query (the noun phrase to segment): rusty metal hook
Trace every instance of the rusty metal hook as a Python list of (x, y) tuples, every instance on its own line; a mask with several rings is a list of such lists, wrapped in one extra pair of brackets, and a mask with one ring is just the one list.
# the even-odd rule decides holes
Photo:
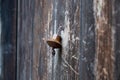
[(51, 48), (52, 46), (52, 54), (55, 55), (55, 50), (53, 49), (57, 48), (61, 48), (62, 47), (61, 43), (62, 39), (61, 36), (54, 34), (52, 38), (53, 39), (49, 39), (48, 38), (47, 43)]

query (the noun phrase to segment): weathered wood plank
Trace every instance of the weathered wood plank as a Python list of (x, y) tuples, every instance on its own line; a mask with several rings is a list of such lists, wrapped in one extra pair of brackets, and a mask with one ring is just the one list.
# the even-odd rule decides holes
[[(78, 61), (80, 52), (79, 53), (80, 42), (79, 44), (80, 37), (79, 39), (80, 25), (80, 18), (79, 14), (81, 13), (79, 13), (80, 7), (79, 9), (80, 5), (79, 6), (80, 1), (78, 0), (75, 1), (71, 0), (65, 0), (64, 3), (63, 7), (64, 6), (65, 7), (63, 17), (64, 15), (64, 23), (63, 21), (64, 25), (60, 25), (63, 26), (63, 30), (61, 30), (61, 35), (63, 40), (62, 41), (62, 46), (63, 46), (61, 58), (62, 59), (62, 63), (61, 68), (63, 72), (63, 76), (61, 73), (61, 77), (63, 77), (59, 80), (78, 80), (79, 78), (79, 65)], [(60, 17), (59, 19), (61, 20)], [(59, 5), (61, 5), (60, 3)], [(59, 9), (58, 10), (59, 12)]]
[(114, 56), (112, 38), (113, 38), (112, 35), (113, 37), (112, 32), (112, 7), (111, 9), (112, 5), (112, 1), (110, 0), (94, 0), (94, 8), (96, 27), (96, 32), (95, 30), (96, 34), (96, 59), (95, 68), (96, 68), (95, 72), (96, 76), (96, 80), (114, 80)]
[[(65, 0), (67, 1), (55, 0), (51, 0), (49, 1), (45, 0), (40, 2), (36, 0), (35, 5), (35, 13), (34, 22), (35, 26), (34, 31), (34, 44), (33, 64), (33, 79), (39, 80), (37, 79), (46, 80), (63, 80), (63, 79), (67, 80), (71, 80), (73, 79), (78, 80), (78, 74), (74, 74), (76, 73), (70, 68), (77, 70), (75, 71), (78, 72), (78, 61), (76, 57), (78, 57), (79, 53), (79, 33), (76, 32), (79, 32), (79, 0), (75, 1), (76, 2)], [(62, 46), (63, 45), (62, 53), (59, 53), (57, 49), (56, 51), (56, 55), (52, 57), (52, 55), (51, 48), (47, 47), (46, 41), (45, 40), (53, 36), (54, 33), (55, 35), (58, 31), (58, 34), (62, 36), (63, 40)], [(70, 66), (66, 65), (65, 60), (64, 62), (65, 58), (68, 64), (69, 62)], [(75, 54), (74, 51), (77, 51)], [(53, 63), (55, 64), (52, 64)]]
[[(18, 57), (17, 55), (18, 61), (18, 77), (17, 75), (18, 80), (27, 80), (31, 79), (36, 80), (79, 80), (77, 79), (86, 80), (93, 80), (94, 78), (94, 58), (96, 58), (96, 75), (97, 75), (96, 79), (98, 79), (102, 77), (102, 79), (108, 78), (111, 80), (113, 79), (113, 61), (111, 56), (113, 56), (113, 52), (112, 37), (111, 10), (111, 1), (98, 2), (95, 0), (96, 3), (93, 4), (93, 0), (88, 0), (90, 1), (84, 0), (61, 0), (41, 0), (43, 1), (35, 0), (19, 0), (18, 11)], [(55, 56), (52, 56), (52, 51), (46, 43), (46, 39), (50, 38), (51, 37), (57, 33), (62, 36), (62, 51), (56, 50), (56, 52)], [(95, 5), (94, 7), (97, 12), (95, 12), (96, 28), (96, 57), (95, 56), (95, 31), (93, 13), (93, 5)], [(118, 27), (116, 30), (116, 44), (119, 39), (119, 38), (117, 34), (119, 34)], [(117, 51), (118, 51), (119, 47), (120, 46), (116, 45), (116, 55), (118, 55)], [(116, 61), (116, 69), (117, 71), (118, 65), (119, 66)], [(99, 73), (103, 73), (103, 75), (99, 75)], [(78, 64), (78, 58), (80, 62)], [(119, 79), (119, 73), (117, 76)], [(118, 58), (115, 60), (118, 61)], [(111, 72), (109, 72), (110, 70), (111, 68)], [(117, 19), (116, 22), (117, 24)], [(100, 69), (98, 68), (101, 67)]]
[(33, 57), (33, 80), (51, 80), (52, 74), (51, 70), (52, 70), (51, 56), (51, 52), (49, 52), (49, 50), (46, 45), (47, 45), (46, 42), (47, 37), (50, 36), (49, 29), (50, 28), (52, 28), (48, 25), (50, 25), (52, 21), (51, 17), (52, 19), (52, 2), (53, 4), (52, 0), (46, 0), (38, 1), (40, 0), (35, 0), (35, 12), (33, 13), (35, 13), (34, 17), (35, 15), (34, 20), (34, 28), (33, 32), (34, 38), (33, 36), (34, 41), (33, 48), (33, 54), (34, 52)]
[(34, 15), (34, 0), (18, 0), (18, 27), (17, 32), (18, 30), (17, 38), (18, 42), (17, 40), (17, 74), (18, 72), (17, 76), (17, 80), (32, 80), (32, 68), (33, 56), (32, 58), (33, 54), (33, 29), (34, 25), (33, 27), (34, 23), (33, 25), (34, 17), (33, 19)]
[(1, 34), (1, 39), (2, 51), (3, 57), (2, 55), (3, 59), (3, 79), (1, 80), (16, 80), (16, 6), (17, 8), (16, 0), (10, 0), (12, 1), (5, 0), (1, 0), (1, 6), (0, 4), (1, 8), (1, 16), (0, 14), (1, 20), (1, 29), (2, 27)]
[[(114, 72), (114, 57), (113, 36), (115, 39), (115, 80), (120, 80), (119, 59), (119, 39), (120, 41), (119, 35), (120, 31), (119, 24), (119, 0), (115, 0), (115, 4), (113, 5), (111, 0), (94, 0), (94, 5), (92, 0), (18, 0), (18, 25), (17, 32), (18, 30), (17, 39), (17, 80), (80, 80), (95, 80), (93, 79), (100, 80), (98, 79), (107, 80), (113, 80)], [(10, 1), (2, 0), (1, 6), (2, 12), (1, 10), (2, 30), (2, 48), (4, 59), (3, 57), (4, 73), (4, 80), (16, 80), (16, 64), (15, 66), (16, 60), (16, 4), (16, 0)], [(56, 52), (55, 56), (52, 56), (52, 52), (51, 48), (47, 45), (46, 40), (51, 37), (57, 33), (62, 36), (62, 47), (61, 51), (59, 50), (55, 50)], [(113, 35), (112, 28), (113, 30), (112, 22), (115, 27), (115, 38)], [(114, 5), (114, 9), (113, 16), (112, 18), (112, 8)], [(93, 4), (94, 6), (94, 12), (95, 22), (93, 16)], [(114, 24), (112, 21), (114, 16)], [(95, 60), (95, 68), (94, 65), (94, 58)], [(94, 24), (95, 23), (96, 28), (95, 30)], [(94, 73), (94, 68), (96, 69)], [(96, 52), (95, 51), (96, 46)]]
[(93, 0), (80, 0), (80, 52), (79, 65), (80, 71), (79, 69), (80, 76), (79, 74), (80, 80), (94, 80), (94, 66), (95, 50), (95, 30), (94, 32), (95, 28), (94, 24), (95, 22), (94, 23), (93, 8)]
[(115, 80), (120, 80), (120, 67), (119, 69), (120, 65), (120, 16), (119, 18), (120, 14), (120, 5), (119, 7), (120, 3), (120, 0), (114, 0), (114, 9), (113, 14), (114, 24), (113, 24), (115, 27), (115, 35), (114, 39), (115, 37), (114, 43), (115, 41)]
[[(4, 79), (3, 78), (3, 57), (2, 50), (1, 37), (1, 33), (2, 29), (1, 24), (2, 26), (1, 22), (2, 24), (1, 17), (1, 16), (0, 17), (0, 80)], [(0, 15), (1, 15), (1, 6), (0, 7)], [(0, 4), (1, 4), (1, 0), (0, 0)]]
[[(79, 14), (80, 10), (80, 1), (78, 0), (75, 1), (71, 0), (66, 0), (65, 3), (65, 9), (64, 16), (65, 14), (64, 23), (64, 28), (61, 32), (61, 35), (63, 39), (62, 46), (63, 44), (62, 59), (63, 60), (65, 60), (61, 63), (63, 63), (62, 67), (64, 68), (64, 72), (62, 76), (64, 76), (64, 78), (62, 79), (67, 80), (78, 80), (79, 78), (79, 64), (78, 59), (79, 61), (79, 57), (80, 51), (79, 53), (80, 44), (79, 40), (80, 40), (79, 36), (81, 35), (79, 35), (80, 29), (80, 14), (79, 16), (80, 12)], [(66, 64), (68, 63), (69, 65)]]
[[(31, 79), (36, 80), (63, 80), (63, 79), (67, 80), (71, 80), (73, 79), (78, 80), (78, 62), (79, 56), (78, 58), (79, 52), (79, 33), (76, 32), (79, 32), (79, 0), (75, 1), (70, 0), (72, 1), (65, 0), (67, 1), (55, 0), (47, 0), (41, 1), (35, 0), (35, 2), (33, 1), (28, 0), (26, 1), (22, 0), (17, 3), (19, 3), (18, 20), (18, 67), (18, 77), (17, 75), (18, 80), (27, 80)], [(58, 31), (61, 26), (62, 26), (62, 29), (57, 33), (63, 37), (63, 48), (62, 53), (59, 54), (57, 50), (56, 51), (56, 55), (52, 57), (51, 50), (52, 49), (48, 47), (45, 40), (51, 37)], [(60, 57), (61, 54), (62, 57)], [(55, 59), (54, 60), (54, 61), (51, 60)], [(56, 64), (51, 64), (54, 63)], [(33, 9), (34, 7), (34, 11)], [(32, 73), (33, 71), (33, 75)]]

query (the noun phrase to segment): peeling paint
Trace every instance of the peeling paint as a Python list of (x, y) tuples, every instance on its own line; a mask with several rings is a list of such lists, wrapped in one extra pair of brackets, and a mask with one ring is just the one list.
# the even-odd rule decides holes
[(105, 5), (103, 1), (101, 0), (98, 2), (97, 9), (97, 16), (101, 16), (103, 14), (101, 12), (104, 5)]
[(70, 34), (69, 35), (70, 29), (68, 24), (67, 27), (65, 27), (64, 31), (61, 31), (61, 35), (63, 40), (62, 39), (62, 43), (64, 48), (68, 46), (68, 45)]
[(80, 40), (80, 38), (78, 37), (76, 37), (76, 40)]
[(61, 31), (61, 35), (63, 40), (62, 43), (64, 48), (68, 46), (68, 44), (70, 36), (70, 26), (69, 28), (70, 23), (68, 15), (68, 11), (66, 11), (65, 14), (66, 14), (65, 17), (65, 26), (64, 30)]
[(75, 37), (73, 33), (72, 38), (71, 42), (72, 41), (73, 44), (75, 41)]

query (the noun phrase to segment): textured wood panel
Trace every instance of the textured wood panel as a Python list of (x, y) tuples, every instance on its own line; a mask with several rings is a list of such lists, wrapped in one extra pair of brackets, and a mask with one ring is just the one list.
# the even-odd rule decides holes
[(4, 55), (2, 56), (3, 58), (3, 70), (2, 68), (3, 72), (3, 79), (1, 80), (16, 80), (16, 0), (10, 0), (12, 1), (5, 0), (1, 0), (1, 6), (0, 4), (1, 8), (1, 16), (0, 14), (1, 20), (1, 24), (0, 26), (2, 30), (1, 31), (1, 38), (2, 52), (0, 54)]
[(94, 0), (94, 11), (95, 15), (96, 29), (96, 55), (95, 62), (96, 60), (95, 66), (95, 70), (96, 80), (114, 80), (114, 57), (113, 46), (114, 46), (112, 42), (113, 42), (112, 39), (113, 41), (112, 27), (113, 29), (112, 24), (112, 1), (110, 0), (105, 0), (107, 1), (103, 0), (99, 1), (100, 0)]
[(33, 60), (33, 26), (34, 28), (33, 24), (34, 18), (33, 19), (34, 15), (34, 1), (32, 0), (19, 0), (18, 3), (19, 3), (18, 6), (18, 29), (17, 40), (18, 38), (17, 45), (17, 74), (18, 72), (17, 76), (17, 80), (31, 80), (32, 78), (32, 68), (33, 64), (32, 66), (33, 62), (32, 64)]
[[(32, 80), (30, 79), (37, 80), (78, 80), (79, 71), (78, 67), (78, 61), (80, 52), (79, 51), (79, 34), (80, 30), (79, 19), (79, 0), (74, 0), (76, 1), (70, 0), (62, 0), (64, 1), (58, 0), (41, 0), (43, 1), (35, 0), (19, 0), (18, 3), (18, 48), (17, 46), (18, 53), (17, 57), (18, 63), (17, 68), (17, 74), (18, 72), (17, 79), (20, 80)], [(56, 55), (52, 57), (52, 52), (51, 48), (47, 45), (46, 40), (47, 39), (53, 36), (53, 34), (55, 34), (57, 33), (62, 36), (63, 40), (62, 43), (63, 47), (61, 51), (57, 50), (56, 51)]]
[(113, 15), (115, 29), (115, 35), (114, 39), (115, 37), (114, 43), (115, 41), (115, 80), (120, 80), (120, 68), (119, 70), (120, 64), (120, 42), (119, 44), (120, 40), (120, 16), (119, 18), (120, 14), (120, 8), (119, 4), (120, 6), (120, 1), (118, 0), (114, 0), (114, 9), (113, 13), (114, 17)]
[[(50, 80), (62, 80), (64, 79), (69, 80), (78, 79), (78, 73), (76, 75), (75, 72), (77, 71), (78, 72), (78, 61), (73, 59), (72, 57), (75, 56), (79, 55), (79, 52), (75, 53), (73, 53), (74, 50), (78, 51), (79, 49), (79, 42), (79, 33), (75, 33), (78, 31), (79, 31), (79, 6), (77, 3), (78, 1), (75, 2), (71, 1), (67, 1), (53, 0), (49, 1), (45, 0), (41, 2), (37, 1), (35, 3), (35, 9), (36, 7), (35, 14), (35, 18), (34, 38), (34, 54), (33, 63), (34, 65), (33, 70), (34, 74), (33, 79)], [(53, 34), (55, 34), (57, 33), (62, 36), (63, 40), (63, 48), (61, 53), (59, 53), (56, 49), (56, 55), (54, 56), (52, 56), (51, 52), (52, 54), (51, 48), (48, 47), (45, 40), (53, 36)], [(76, 70), (76, 71), (73, 71), (75, 68)], [(73, 70), (71, 70), (71, 66), (72, 68)], [(67, 63), (67, 64), (65, 63), (66, 61)], [(74, 45), (77, 44), (78, 44), (78, 45)], [(40, 8), (40, 12), (39, 10)], [(69, 67), (68, 65), (69, 63)], [(75, 4), (72, 4), (73, 3)]]
[(79, 74), (80, 72), (80, 80), (94, 80), (94, 66), (95, 50), (95, 31), (94, 33), (95, 28), (94, 23), (95, 23), (94, 21), (94, 17), (93, 12), (94, 14), (93, 9), (93, 0), (80, 0), (80, 58), (79, 62), (80, 60), (80, 66), (79, 64), (80, 69)]
[[(120, 1), (116, 0), (114, 6), (111, 0), (105, 0), (107, 1), (101, 0), (102, 1), (94, 0), (18, 0), (18, 27), (17, 32), (18, 30), (17, 39), (18, 40), (17, 47), (17, 80), (95, 80), (93, 79), (100, 80), (98, 79), (107, 80), (114, 80), (113, 76), (114, 68), (113, 64), (114, 62), (114, 43), (115, 41), (115, 55), (116, 59), (115, 66), (115, 74), (116, 80), (119, 80), (119, 45), (117, 45), (119, 42), (119, 2)], [(57, 49), (55, 51), (55, 56), (52, 56), (52, 49), (47, 45), (46, 40), (52, 37), (55, 33), (61, 35), (62, 39), (62, 48), (61, 50)], [(113, 33), (114, 31), (113, 26), (115, 26), (115, 37)], [(116, 40), (114, 41), (113, 36)], [(111, 12), (114, 11), (116, 12)]]

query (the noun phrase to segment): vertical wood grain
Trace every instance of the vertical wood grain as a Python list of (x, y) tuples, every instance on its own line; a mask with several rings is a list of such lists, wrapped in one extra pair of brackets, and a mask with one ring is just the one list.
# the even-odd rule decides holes
[[(79, 33), (76, 32), (79, 32), (79, 1), (75, 1), (62, 0), (64, 1), (56, 0), (51, 0), (49, 1), (45, 0), (40, 2), (36, 0), (35, 5), (35, 13), (34, 22), (35, 26), (34, 31), (34, 45), (33, 63), (33, 70), (34, 74), (33, 78), (35, 79), (39, 79), (44, 80), (44, 79), (49, 80), (61, 80), (65, 79), (67, 80), (71, 80), (73, 79), (78, 80), (78, 74), (75, 74), (74, 71), (72, 71), (68, 65), (67, 66), (63, 59), (65, 59), (78, 73), (78, 62), (79, 56), (78, 58), (79, 53)], [(48, 39), (52, 37), (52, 36), (57, 33), (62, 36), (63, 40), (63, 44), (62, 42), (63, 48), (60, 54), (58, 51), (57, 49), (56, 51), (56, 55), (54, 56), (52, 56), (52, 51), (50, 47), (46, 44), (46, 39)], [(77, 51), (78, 51), (78, 52), (74, 53), (72, 52)], [(77, 43), (78, 45), (76, 45)], [(75, 4), (72, 4), (73, 3)], [(67, 36), (64, 36), (65, 35)], [(77, 56), (77, 59), (76, 58)], [(55, 64), (52, 64), (53, 63)]]
[[(94, 0), (93, 4), (93, 0), (88, 0), (90, 1), (84, 0), (18, 0), (18, 29), (17, 57), (17, 79), (20, 80), (80, 80), (91, 80), (95, 79), (95, 74), (97, 75), (96, 80), (103, 79), (113, 80), (113, 62), (114, 62), (112, 58), (113, 56), (112, 33), (111, 16), (111, 1), (103, 1)], [(47, 45), (46, 40), (52, 37), (52, 36), (57, 33), (62, 37), (62, 47), (61, 51), (56, 49), (55, 52), (56, 52), (55, 56), (52, 56), (52, 48)], [(94, 9), (95, 11), (93, 13), (93, 5), (94, 5)], [(93, 71), (96, 66), (96, 72)], [(98, 74), (103, 72), (104, 76), (100, 74)], [(97, 61), (94, 63), (95, 59)], [(108, 71), (111, 69), (111, 72)], [(95, 16), (95, 21), (94, 19)], [(96, 57), (95, 55), (96, 52)], [(93, 66), (96, 65), (95, 67)]]
[(33, 40), (34, 38), (33, 42), (34, 40), (33, 49), (33, 54), (34, 52), (33, 57), (33, 79), (36, 80), (51, 80), (51, 76), (52, 72), (51, 73), (52, 68), (51, 57), (52, 59), (51, 54), (51, 52), (49, 52), (49, 48), (48, 50), (46, 40), (49, 35), (50, 37), (49, 28), (50, 28), (52, 27), (48, 25), (50, 25), (52, 21), (51, 16), (52, 18), (52, 5), (53, 1), (51, 0), (47, 1), (49, 0), (45, 0), (39, 1), (40, 0), (35, 0), (35, 10), (34, 21), (33, 36), (34, 34)]
[(120, 16), (119, 18), (120, 14), (120, 8), (119, 4), (120, 6), (120, 1), (118, 0), (114, 0), (114, 9), (113, 13), (114, 17), (113, 15), (115, 29), (115, 35), (114, 39), (115, 45), (115, 80), (119, 80), (120, 78), (120, 68), (119, 70), (120, 64), (120, 42), (119, 44), (120, 38)]
[[(18, 3), (18, 37), (17, 50), (18, 54), (17, 58), (18, 62), (17, 69), (18, 74), (17, 77), (18, 80), (32, 80), (30, 79), (37, 80), (64, 80), (62, 79), (69, 80), (74, 80), (72, 79), (78, 80), (79, 72), (78, 73), (79, 67), (78, 68), (79, 50), (79, 32), (80, 28), (79, 23), (79, 0), (74, 0), (76, 1), (70, 0), (62, 0), (64, 1), (58, 0), (41, 0), (43, 1), (35, 0), (34, 1), (28, 0), (19, 0)], [(58, 50), (56, 50), (56, 55), (54, 56), (52, 56), (52, 52), (51, 48), (47, 45), (46, 40), (52, 37), (54, 33), (57, 33), (62, 36), (63, 40), (63, 44), (62, 42), (63, 48), (60, 54)]]
[(96, 80), (114, 80), (114, 56), (112, 40), (113, 40), (112, 35), (112, 3), (111, 5), (112, 1), (110, 0), (104, 0), (98, 1), (100, 0), (94, 0), (94, 10), (96, 26), (96, 32), (95, 30), (96, 34), (96, 59), (95, 68)]
[(18, 27), (17, 32), (18, 30), (17, 38), (18, 42), (17, 40), (17, 69), (18, 67), (17, 71), (18, 75), (17, 73), (17, 80), (32, 80), (32, 66), (33, 62), (32, 64), (33, 60), (33, 24), (34, 26), (33, 22), (34, 18), (33, 20), (34, 14), (34, 0), (18, 0)]
[(94, 80), (94, 66), (95, 50), (95, 30), (94, 32), (95, 28), (94, 23), (96, 22), (94, 22), (93, 7), (93, 0), (80, 0), (80, 56), (79, 61), (80, 65), (79, 63), (80, 71), (79, 69), (80, 76), (79, 74), (80, 80)]
[(79, 80), (79, 57), (80, 51), (79, 53), (80, 45), (80, 41), (79, 43), (80, 39), (79, 35), (80, 29), (80, 7), (79, 9), (80, 5), (80, 1), (78, 0), (65, 0), (64, 4), (65, 3), (64, 17), (64, 21), (63, 30), (61, 30), (61, 35), (63, 40), (62, 41), (62, 47), (63, 45), (62, 49), (63, 47), (62, 52), (62, 68), (63, 74), (61, 79), (59, 80)]
[(10, 0), (12, 1), (5, 0), (1, 0), (1, 6), (0, 4), (1, 8), (1, 29), (2, 27), (1, 32), (1, 39), (2, 51), (3, 63), (2, 61), (3, 65), (3, 70), (2, 68), (3, 72), (3, 80), (16, 80), (16, 6), (17, 8), (16, 0)]

